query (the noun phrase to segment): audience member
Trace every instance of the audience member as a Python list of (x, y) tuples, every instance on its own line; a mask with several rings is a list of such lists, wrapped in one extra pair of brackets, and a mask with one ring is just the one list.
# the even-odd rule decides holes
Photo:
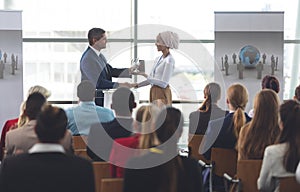
[(183, 192), (187, 191), (191, 192), (202, 191), (202, 182), (201, 170), (196, 160), (185, 157), (178, 156), (177, 142), (181, 135), (183, 127), (183, 116), (179, 110), (172, 107), (168, 107), (163, 109), (162, 109), (155, 124), (157, 137), (161, 144), (159, 146), (146, 149), (148, 153), (139, 157), (137, 157), (129, 161), (128, 165), (129, 168), (125, 170), (124, 185), (123, 192), (138, 192), (142, 191), (147, 192), (159, 191), (170, 192)]
[(114, 139), (124, 137), (129, 137), (132, 133), (132, 123), (133, 125), (132, 111), (136, 106), (134, 99), (134, 95), (130, 89), (123, 87), (119, 87), (112, 95), (112, 102), (111, 107), (115, 112), (115, 116), (116, 116), (113, 120), (109, 122), (93, 124), (91, 127), (90, 132), (88, 136), (88, 140), (87, 153), (93, 160), (98, 161), (108, 161), (112, 145)]
[(79, 103), (77, 107), (70, 108), (65, 111), (67, 115), (68, 119), (68, 124), (67, 128), (71, 131), (72, 135), (83, 135), (87, 136), (89, 133), (90, 128), (92, 124), (94, 124), (98, 122), (106, 122), (111, 121), (114, 119), (114, 115), (112, 111), (109, 109), (95, 105), (94, 98), (95, 94), (95, 90), (94, 86), (91, 82), (87, 80), (83, 80), (77, 87), (77, 95), (79, 99)]
[[(24, 125), (20, 128), (9, 131), (6, 136), (5, 147), (6, 151), (6, 155), (11, 155), (17, 153), (26, 153), (32, 146), (38, 142), (38, 139), (34, 129), (36, 125), (36, 119), (41, 110), (41, 107), (45, 104), (46, 100), (44, 96), (42, 94), (35, 92), (30, 95), (26, 101), (25, 106), (24, 114), (25, 114), (29, 121)], [(70, 132), (68, 131), (65, 135), (64, 140), (63, 138), (62, 143), (66, 150), (71, 151), (72, 151), (72, 140)]]
[(238, 160), (257, 159), (263, 159), (264, 151), (267, 146), (274, 144), (280, 133), (280, 130), (278, 124), (278, 114), (280, 102), (277, 94), (273, 90), (267, 89), (262, 89), (256, 96), (254, 102), (255, 113), (253, 119), (243, 127), (240, 132), (238, 139), (237, 147), (238, 151)]
[[(93, 168), (90, 162), (82, 158), (71, 155), (66, 155), (64, 149), (60, 144), (66, 133), (67, 119), (65, 112), (60, 108), (47, 105), (43, 107), (42, 112), (38, 115), (36, 125), (34, 129), (39, 141), (26, 153), (6, 158), (1, 165), (0, 174), (0, 191), (7, 192), (19, 191), (38, 192), (42, 191), (47, 192), (59, 191), (64, 192), (83, 192), (81, 191), (91, 192), (95, 191)], [(28, 110), (29, 105), (25, 108)]]
[(202, 104), (198, 110), (191, 113), (190, 112), (189, 119), (189, 133), (192, 134), (197, 134), (204, 135), (208, 125), (208, 122), (211, 120), (217, 119), (225, 116), (227, 112), (220, 108), (217, 104), (217, 103), (221, 96), (221, 89), (220, 85), (214, 82), (207, 84), (204, 89), (204, 99), (205, 99)]
[[(133, 128), (136, 133), (129, 137), (115, 139), (112, 148), (110, 155), (110, 159), (109, 160), (111, 164), (111, 173), (112, 177), (124, 177), (124, 168), (129, 158), (131, 158), (139, 154), (135, 153), (138, 151), (131, 149), (137, 149), (143, 142), (152, 143), (149, 141), (154, 139), (148, 137), (141, 142), (140, 143), (141, 137), (145, 138), (145, 135), (149, 135), (153, 132), (149, 133), (152, 129), (152, 125), (157, 117), (159, 110), (155, 105), (149, 105), (145, 106), (141, 106), (138, 110), (136, 114), (136, 118), (133, 124)], [(154, 145), (150, 146), (153, 147)]]
[[(262, 80), (261, 85), (263, 90), (264, 89), (270, 89), (274, 91), (278, 94), (280, 90), (280, 85), (279, 81), (275, 76), (271, 75), (266, 75)], [(251, 109), (248, 114), (251, 118), (253, 117), (254, 113), (254, 109)]]
[(243, 85), (239, 84), (233, 84), (228, 88), (227, 93), (227, 97), (226, 101), (229, 109), (229, 113), (223, 118), (216, 119), (209, 122), (208, 127), (202, 142), (200, 146), (201, 150), (204, 155), (206, 159), (210, 159), (211, 152), (211, 148), (214, 147), (223, 148), (234, 149), (236, 144), (237, 140), (241, 127), (251, 120), (251, 119), (244, 110), (248, 101), (248, 94), (247, 90)]
[(295, 88), (295, 92), (294, 99), (295, 100), (299, 102), (300, 102), (300, 85), (299, 85)]
[[(2, 159), (4, 154), (2, 149), (6, 148), (5, 147), (5, 145), (6, 135), (8, 131), (16, 128), (21, 127), (28, 121), (25, 114), (24, 113), (25, 105), (25, 101), (21, 103), (20, 110), (20, 115), (18, 118), (7, 120), (2, 130), (0, 142), (0, 162)], [(39, 85), (35, 85), (28, 90), (27, 97), (31, 94), (35, 92), (41, 93), (47, 99), (51, 94), (51, 92), (45, 88)]]
[(281, 105), (279, 110), (280, 118), (279, 126), (281, 130), (281, 133), (277, 144), (268, 146), (265, 150), (264, 154), (263, 161), (260, 173), (257, 183), (259, 191), (278, 191), (278, 178), (281, 177), (294, 176), (300, 159), (300, 117), (300, 104), (293, 100), (289, 100)]

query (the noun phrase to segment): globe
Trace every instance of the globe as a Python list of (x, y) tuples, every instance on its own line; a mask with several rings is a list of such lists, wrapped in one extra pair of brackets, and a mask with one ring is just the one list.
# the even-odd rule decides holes
[(244, 66), (248, 68), (252, 68), (256, 66), (260, 59), (260, 54), (259, 50), (255, 47), (251, 45), (246, 45), (240, 50), (239, 55), (239, 59), (240, 57), (241, 62)]

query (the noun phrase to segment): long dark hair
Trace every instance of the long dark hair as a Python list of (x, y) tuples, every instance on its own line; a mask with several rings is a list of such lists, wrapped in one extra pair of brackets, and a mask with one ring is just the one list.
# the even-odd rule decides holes
[(289, 172), (295, 172), (300, 159), (300, 108), (300, 104), (297, 102), (293, 100), (289, 100), (280, 106), (280, 115), (281, 123), (283, 127), (283, 129), (279, 138), (279, 143), (287, 143), (288, 147), (285, 153), (283, 162), (285, 169)]
[[(182, 113), (178, 109), (171, 107), (167, 107), (161, 111), (158, 117), (156, 124), (157, 129), (156, 132), (158, 138), (161, 143), (170, 142), (170, 147), (166, 150), (177, 150), (177, 145), (178, 139), (182, 133), (183, 125), (183, 117)], [(179, 175), (179, 170), (183, 169), (181, 160), (179, 156), (177, 156), (163, 165), (162, 168), (162, 174), (166, 174), (163, 177), (163, 181), (161, 181), (161, 186), (159, 187), (159, 191), (166, 192), (176, 192), (177, 190), (178, 179)], [(171, 137), (175, 134), (175, 137)]]

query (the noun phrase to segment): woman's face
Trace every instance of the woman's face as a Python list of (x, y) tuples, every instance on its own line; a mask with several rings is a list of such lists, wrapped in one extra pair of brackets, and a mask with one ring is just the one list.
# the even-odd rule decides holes
[(157, 36), (155, 44), (157, 46), (157, 50), (159, 51), (163, 51), (164, 50), (167, 48), (164, 44), (161, 38), (159, 37), (161, 36)]

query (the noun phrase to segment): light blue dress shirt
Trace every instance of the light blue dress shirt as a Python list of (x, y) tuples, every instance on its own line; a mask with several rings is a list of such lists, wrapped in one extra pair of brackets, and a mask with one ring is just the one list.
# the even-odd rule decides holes
[(68, 124), (67, 128), (72, 132), (72, 135), (88, 135), (92, 124), (113, 121), (114, 117), (113, 111), (107, 108), (96, 106), (94, 102), (92, 101), (90, 102), (80, 102), (78, 106), (67, 109), (65, 111), (67, 115), (68, 119)]

